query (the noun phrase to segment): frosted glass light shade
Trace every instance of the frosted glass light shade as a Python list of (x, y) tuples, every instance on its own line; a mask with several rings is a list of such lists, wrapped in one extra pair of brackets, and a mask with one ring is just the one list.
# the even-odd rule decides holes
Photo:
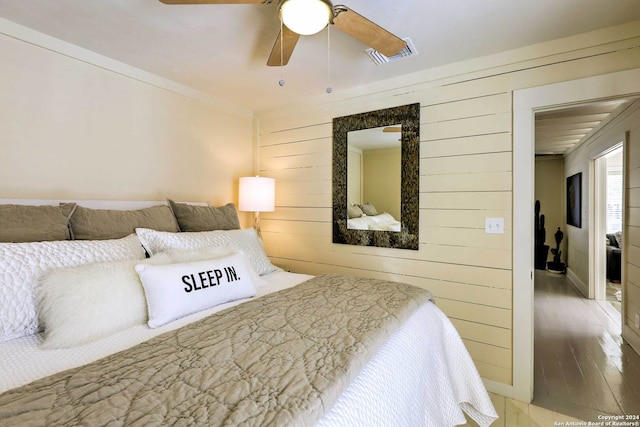
[(239, 211), (268, 212), (275, 211), (275, 178), (261, 177), (255, 177), (241, 177), (239, 181)]
[(283, 0), (280, 5), (279, 10), (280, 18), (287, 27), (294, 32), (301, 35), (309, 35), (317, 33), (327, 26), (330, 21), (333, 14), (333, 8), (330, 2), (322, 0)]

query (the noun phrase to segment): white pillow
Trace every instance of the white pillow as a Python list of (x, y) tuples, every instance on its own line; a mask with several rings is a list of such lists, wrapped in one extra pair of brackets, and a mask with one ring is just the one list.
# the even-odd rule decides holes
[(157, 254), (146, 260), (142, 263), (155, 264), (170, 264), (209, 260), (225, 257), (231, 255), (240, 254), (244, 257), (248, 267), (251, 279), (258, 288), (267, 284), (267, 282), (257, 274), (251, 265), (245, 253), (234, 247), (209, 247), (204, 249), (192, 250), (174, 250)]
[(143, 290), (135, 269), (140, 260), (88, 264), (74, 268), (56, 269), (44, 274), (37, 292), (37, 303), (39, 320), (44, 330), (42, 348), (66, 348), (90, 342), (110, 335), (115, 332), (140, 324), (144, 324), (146, 320), (146, 304)]
[(366, 230), (368, 230), (370, 226), (372, 223), (371, 217), (366, 216), (362, 216), (357, 218), (348, 219), (347, 223), (349, 229)]
[(35, 300), (35, 289), (40, 276), (49, 269), (71, 267), (89, 263), (133, 259), (144, 260), (144, 252), (135, 234), (120, 239), (91, 241), (53, 241), (22, 243), (0, 243), (0, 342), (36, 333), (38, 328)]
[[(73, 268), (57, 269), (44, 274), (37, 292), (38, 312), (44, 331), (42, 346), (46, 348), (66, 348), (94, 341), (133, 326), (147, 323), (147, 308), (144, 291), (134, 266), (141, 263), (154, 265), (213, 259), (239, 253), (235, 248), (213, 248), (199, 251), (180, 251), (163, 253), (143, 261), (137, 260), (89, 264)], [(265, 281), (251, 270), (250, 275), (255, 284), (261, 284)]]
[(236, 254), (225, 257), (209, 260), (175, 264), (154, 265), (146, 264), (137, 264), (136, 269), (142, 281), (146, 296), (149, 318), (148, 324), (150, 328), (155, 328), (190, 314), (224, 303), (255, 296), (257, 292), (255, 285), (251, 279), (250, 268), (243, 254)]
[(156, 231), (144, 228), (136, 228), (136, 232), (142, 244), (150, 255), (173, 250), (200, 249), (210, 247), (234, 247), (244, 252), (255, 272), (261, 275), (280, 270), (269, 261), (258, 235), (254, 229), (219, 230), (202, 232), (181, 232), (177, 233)]
[(398, 222), (392, 215), (386, 212), (384, 212), (384, 213), (373, 216), (370, 217), (373, 222), (380, 223), (386, 223), (384, 224)]
[(374, 230), (395, 231), (399, 232), (401, 228), (401, 223), (394, 218), (391, 214), (385, 212), (381, 214), (374, 216), (369, 217), (372, 221), (371, 226), (370, 224), (369, 229)]

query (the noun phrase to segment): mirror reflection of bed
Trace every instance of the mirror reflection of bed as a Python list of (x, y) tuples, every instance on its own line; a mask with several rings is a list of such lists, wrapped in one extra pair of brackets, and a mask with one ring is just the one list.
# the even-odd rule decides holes
[(401, 124), (378, 127), (348, 132), (347, 139), (348, 150), (347, 159), (348, 168), (347, 185), (347, 225), (348, 229), (369, 230), (378, 230), (400, 232), (401, 208)]

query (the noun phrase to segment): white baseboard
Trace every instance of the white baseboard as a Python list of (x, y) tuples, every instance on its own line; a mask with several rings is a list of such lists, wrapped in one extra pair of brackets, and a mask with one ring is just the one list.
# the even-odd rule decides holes
[(589, 298), (589, 289), (588, 285), (583, 282), (573, 273), (571, 269), (567, 268), (567, 277), (573, 286), (579, 291), (587, 298)]
[(482, 380), (488, 392), (494, 393), (505, 397), (520, 401), (526, 403), (531, 403), (531, 391), (527, 390), (519, 390), (516, 386), (502, 383), (487, 379), (483, 378)]

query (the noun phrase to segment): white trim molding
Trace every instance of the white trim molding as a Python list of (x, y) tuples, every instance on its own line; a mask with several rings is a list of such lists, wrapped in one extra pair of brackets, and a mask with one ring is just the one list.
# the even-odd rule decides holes
[(156, 87), (206, 103), (227, 112), (232, 112), (237, 115), (251, 117), (254, 113), (246, 108), (230, 104), (205, 93), (193, 89), (187, 86), (121, 62), (89, 50), (15, 23), (0, 17), (0, 34), (4, 35), (59, 54), (150, 85)]
[(570, 268), (567, 268), (566, 275), (570, 282), (585, 298), (589, 298), (589, 285), (584, 283)]

